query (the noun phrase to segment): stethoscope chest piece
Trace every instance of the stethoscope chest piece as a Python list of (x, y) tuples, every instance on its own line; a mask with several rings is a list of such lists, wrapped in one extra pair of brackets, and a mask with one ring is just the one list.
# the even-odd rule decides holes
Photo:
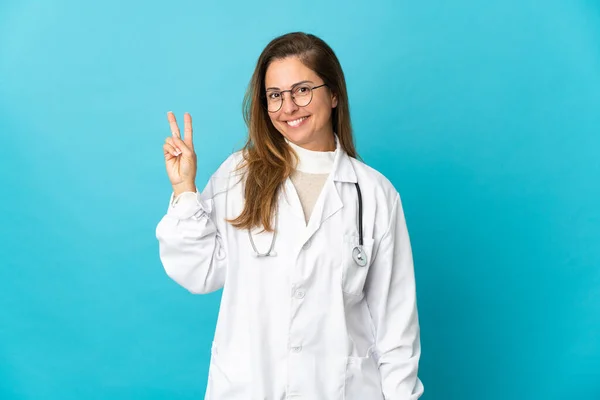
[(363, 252), (362, 246), (355, 246), (353, 250), (352, 255), (354, 260), (357, 265), (361, 267), (365, 267), (367, 264), (367, 256), (364, 251)]

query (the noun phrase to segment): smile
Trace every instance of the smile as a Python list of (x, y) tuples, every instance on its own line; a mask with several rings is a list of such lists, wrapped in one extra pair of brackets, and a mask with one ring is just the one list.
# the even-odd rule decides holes
[(308, 116), (306, 117), (302, 117), (295, 120), (287, 121), (286, 122), (289, 126), (293, 127), (297, 127), (303, 124), (303, 122), (309, 118)]

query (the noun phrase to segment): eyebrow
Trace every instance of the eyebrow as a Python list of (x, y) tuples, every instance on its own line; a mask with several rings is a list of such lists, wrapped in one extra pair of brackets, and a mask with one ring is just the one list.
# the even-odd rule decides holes
[[(293, 88), (298, 85), (304, 83), (314, 83), (314, 82), (309, 80), (306, 80), (302, 81), (295, 83), (290, 87)], [(280, 88), (276, 87), (270, 87), (266, 89), (266, 91), (273, 90), (280, 90)]]

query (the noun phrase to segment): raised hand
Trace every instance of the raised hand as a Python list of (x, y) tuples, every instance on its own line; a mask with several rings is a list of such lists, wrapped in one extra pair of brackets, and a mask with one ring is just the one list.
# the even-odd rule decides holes
[(173, 187), (174, 195), (176, 196), (185, 191), (196, 192), (195, 180), (197, 169), (197, 160), (193, 144), (192, 119), (189, 113), (184, 113), (184, 137), (182, 140), (175, 116), (172, 112), (168, 112), (167, 115), (172, 135), (171, 137), (167, 137), (163, 146), (165, 160), (168, 177)]

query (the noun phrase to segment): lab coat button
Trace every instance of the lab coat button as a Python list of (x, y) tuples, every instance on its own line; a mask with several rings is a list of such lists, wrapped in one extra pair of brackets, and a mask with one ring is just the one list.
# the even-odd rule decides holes
[(297, 353), (301, 352), (302, 348), (302, 346), (295, 346), (291, 348), (292, 352)]
[(303, 290), (297, 290), (296, 293), (296, 298), (301, 299), (305, 297), (305, 291)]

